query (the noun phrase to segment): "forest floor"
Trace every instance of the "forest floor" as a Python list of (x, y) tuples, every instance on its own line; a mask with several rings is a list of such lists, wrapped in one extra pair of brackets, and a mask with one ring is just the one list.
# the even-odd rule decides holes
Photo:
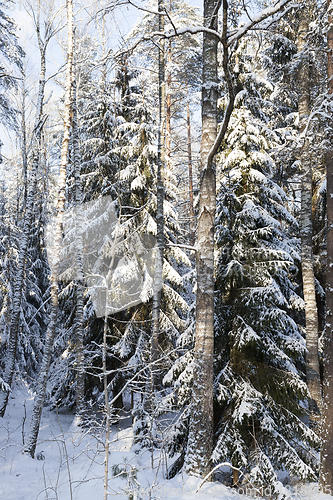
[[(94, 431), (89, 432), (75, 425), (74, 414), (61, 414), (44, 408), (35, 459), (23, 453), (23, 443), (27, 438), (34, 394), (20, 381), (11, 393), (5, 417), (0, 420), (0, 500), (103, 500), (104, 458), (104, 436)], [(128, 418), (112, 428), (109, 462), (109, 500), (116, 496), (120, 500), (179, 500), (209, 500), (213, 499), (234, 500), (257, 498), (254, 493), (249, 496), (244, 493), (240, 494), (218, 482), (207, 482), (196, 492), (202, 481), (182, 473), (170, 480), (165, 480), (165, 461), (158, 450), (154, 452), (152, 469), (152, 459), (150, 451), (142, 450), (137, 453), (133, 451), (133, 432)], [(328, 500), (329, 496), (320, 494), (316, 484), (312, 483), (292, 491), (292, 498), (303, 500)]]

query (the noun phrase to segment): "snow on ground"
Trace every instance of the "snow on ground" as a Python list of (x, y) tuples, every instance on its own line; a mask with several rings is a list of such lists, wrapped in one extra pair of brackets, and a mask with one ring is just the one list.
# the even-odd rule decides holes
[[(74, 416), (69, 414), (58, 414), (44, 409), (36, 454), (39, 459), (34, 459), (23, 453), (23, 438), (27, 439), (33, 400), (33, 395), (22, 382), (16, 385), (10, 397), (5, 417), (0, 420), (0, 500), (103, 500), (104, 458), (104, 449), (103, 436), (85, 431), (77, 427), (73, 421)], [(121, 426), (112, 428), (109, 462), (109, 500), (116, 496), (120, 500), (179, 500), (248, 500), (256, 495), (247, 496), (218, 483), (206, 483), (196, 492), (201, 480), (181, 474), (170, 480), (165, 479), (165, 460), (161, 460), (160, 452), (155, 450), (153, 468), (151, 468), (151, 454), (147, 450), (136, 454), (131, 450), (133, 438), (131, 427), (126, 428), (129, 420), (122, 422)], [(326, 500), (330, 497), (318, 493), (316, 484), (302, 486), (293, 496), (301, 500)]]

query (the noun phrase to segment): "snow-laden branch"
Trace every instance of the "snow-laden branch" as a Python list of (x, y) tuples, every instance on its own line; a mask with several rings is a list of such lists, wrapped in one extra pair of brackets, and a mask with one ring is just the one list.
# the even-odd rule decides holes
[[(117, 54), (116, 57), (122, 56), (125, 53), (133, 52), (137, 46), (144, 42), (151, 41), (155, 38), (165, 39), (169, 39), (187, 34), (195, 35), (201, 33), (209, 34), (215, 36), (224, 46), (229, 47), (235, 42), (242, 38), (248, 31), (255, 29), (258, 24), (280, 12), (280, 14), (272, 19), (268, 23), (258, 28), (262, 29), (266, 29), (273, 23), (277, 22), (289, 11), (293, 8), (298, 8), (298, 5), (294, 3), (289, 4), (292, 0), (281, 0), (274, 5), (265, 9), (255, 16), (247, 23), (237, 30), (228, 33), (225, 38), (225, 34), (211, 28), (212, 23), (207, 27), (202, 25), (194, 26), (187, 26), (177, 29), (172, 20), (169, 12), (165, 10), (160, 12), (138, 6), (133, 0), (121, 0), (112, 6), (114, 8), (120, 5), (124, 5), (128, 3), (139, 9), (154, 15), (162, 15), (167, 17), (174, 28), (168, 31), (156, 31), (147, 36), (143, 36), (138, 40), (128, 49)], [(216, 9), (220, 6), (220, 2), (217, 2)], [(227, 46), (223, 42), (227, 37)], [(108, 11), (108, 7), (103, 11)]]
[(194, 35), (200, 33), (206, 33), (211, 34), (215, 36), (221, 41), (221, 36), (219, 32), (213, 29), (200, 25), (198, 26), (187, 26), (176, 30), (171, 30), (167, 32), (153, 32), (151, 36), (154, 37), (156, 36), (166, 38), (168, 39), (171, 38), (189, 33)]
[(5, 77), (13, 79), (21, 80), (24, 78), (20, 77), (17, 77), (13, 75), (6, 73), (0, 73), (0, 78), (4, 78)]
[(128, 3), (139, 10), (152, 14), (159, 15), (166, 15), (165, 13), (146, 8), (139, 5), (135, 2), (132, 0), (128, 0), (124, 3)]
[[(229, 37), (228, 46), (229, 46), (241, 38), (256, 25), (263, 21), (269, 17), (271, 17), (275, 14), (283, 9), (287, 6), (291, 0), (282, 0), (273, 6), (269, 7), (260, 12), (258, 15), (254, 16), (252, 20), (247, 23), (235, 33)], [(284, 10), (282, 14), (283, 15), (289, 10), (294, 7), (298, 7), (297, 3), (287, 7), (289, 9)]]
[(290, 4), (290, 5), (276, 16), (275, 16), (266, 23), (263, 24), (258, 28), (253, 27), (253, 30), (265, 30), (272, 26), (271, 25), (280, 21), (286, 14), (288, 12), (292, 9), (298, 7), (300, 7), (295, 4)]
[(207, 162), (204, 168), (210, 168), (212, 164), (214, 156), (215, 156), (226, 133), (229, 123), (232, 112), (234, 108), (235, 97), (235, 93), (234, 89), (231, 75), (229, 69), (228, 40), (227, 36), (228, 24), (228, 6), (226, 0), (223, 0), (223, 10), (222, 33), (221, 39), (223, 48), (223, 56), (222, 65), (228, 89), (229, 98), (227, 106), (224, 115), (222, 123), (216, 138), (210, 150), (207, 158)]

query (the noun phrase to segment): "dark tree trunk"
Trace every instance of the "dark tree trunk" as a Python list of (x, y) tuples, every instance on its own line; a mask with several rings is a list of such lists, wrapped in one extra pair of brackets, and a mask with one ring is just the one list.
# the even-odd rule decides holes
[[(333, 138), (331, 132), (330, 145), (330, 149), (327, 154), (327, 159), (326, 163), (327, 171), (327, 258), (326, 281), (326, 322), (324, 336), (323, 373), (323, 404), (321, 430), (322, 445), (321, 450), (320, 486), (325, 493), (333, 495), (333, 382), (332, 378), (333, 372)], [(329, 14), (329, 29), (327, 35), (328, 63), (327, 74), (328, 72), (328, 91), (331, 97), (333, 93), (333, 31), (332, 16)], [(331, 6), (331, 2), (329, 2), (329, 7)]]
[[(316, 420), (318, 420), (321, 408), (321, 387), (319, 369), (318, 344), (318, 332), (319, 328), (313, 262), (312, 240), (313, 234), (312, 211), (312, 161), (308, 138), (305, 137), (300, 157), (301, 161), (302, 175), (301, 208), (301, 247), (302, 269), (303, 291), (305, 303), (306, 337), (307, 354), (306, 359), (306, 363), (307, 383), (312, 400), (310, 407), (310, 417), (314, 424)], [(298, 75), (299, 89), (299, 99), (298, 106), (300, 125), (300, 131), (304, 132), (309, 114), (309, 97), (310, 89), (308, 55), (302, 53), (302, 64)], [(301, 20), (299, 28), (297, 44), (299, 53), (301, 53), (305, 46), (310, 14), (309, 10), (305, 5), (301, 12)]]

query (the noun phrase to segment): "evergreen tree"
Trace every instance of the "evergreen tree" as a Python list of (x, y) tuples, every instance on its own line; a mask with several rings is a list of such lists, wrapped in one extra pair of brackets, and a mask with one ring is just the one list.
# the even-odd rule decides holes
[(307, 390), (304, 380), (305, 342), (300, 324), (305, 303), (297, 293), (297, 284), (294, 279), (300, 264), (299, 242), (293, 235), (297, 229), (297, 222), (287, 209), (288, 199), (284, 191), (274, 180), (275, 165), (270, 154), (276, 138), (267, 127), (267, 122), (252, 114), (247, 103), (252, 100), (248, 89), (254, 87), (244, 80), (244, 91), (238, 97), (237, 109), (234, 113), (219, 162), (220, 168), (216, 235), (219, 251), (216, 286), (217, 294), (216, 378), (215, 386), (217, 429), (217, 440), (212, 457), (216, 462), (228, 460), (235, 467), (243, 467), (250, 472), (249, 480), (258, 487), (271, 484), (275, 493), (281, 488), (273, 471), (284, 467), (290, 474), (310, 480), (316, 478), (317, 465), (311, 450), (318, 445), (318, 438), (302, 421)]
[(14, 21), (6, 14), (4, 10), (12, 1), (8, 2), (0, 1), (0, 22), (1, 26), (0, 43), (0, 86), (1, 90), (0, 97), (0, 122), (6, 126), (12, 128), (17, 128), (17, 111), (8, 97), (10, 91), (17, 88), (17, 82), (20, 77), (15, 72), (22, 69), (22, 60), (24, 53), (22, 49), (19, 45), (17, 36), (15, 32), (16, 27)]

